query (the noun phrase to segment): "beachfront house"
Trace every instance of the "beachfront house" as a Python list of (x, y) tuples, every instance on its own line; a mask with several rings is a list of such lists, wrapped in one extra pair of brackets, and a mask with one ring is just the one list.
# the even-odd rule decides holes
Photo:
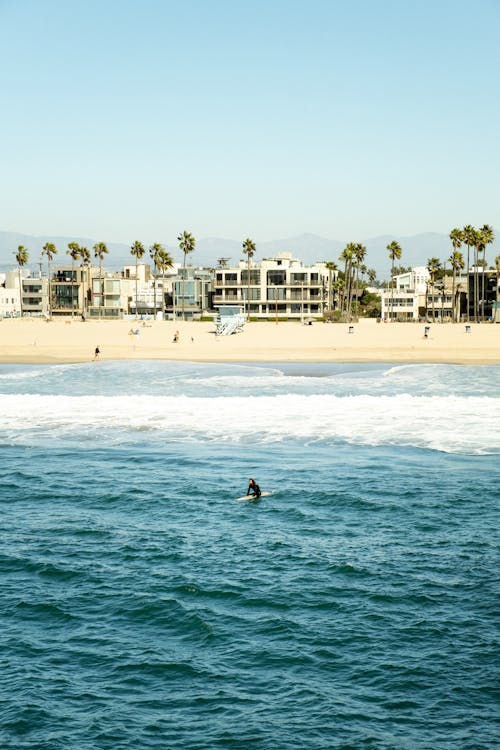
[(48, 278), (40, 273), (34, 277), (30, 276), (22, 279), (22, 305), (23, 315), (31, 316), (35, 317), (46, 316), (48, 312)]
[(19, 274), (17, 270), (3, 273), (0, 274), (0, 317), (15, 317), (20, 315), (21, 305), (21, 297), (19, 285)]
[(189, 320), (200, 318), (202, 314), (212, 308), (212, 272), (209, 268), (187, 266), (178, 268), (177, 275), (173, 280), (171, 290), (171, 295), (168, 299), (167, 312), (172, 319), (179, 317)]
[(404, 273), (395, 275), (386, 289), (380, 290), (381, 302), (381, 318), (385, 321), (417, 321), (425, 316), (425, 298), (429, 276), (429, 271), (425, 266), (415, 267)]
[(415, 267), (404, 273), (395, 275), (387, 288), (381, 291), (381, 316), (384, 321), (416, 321), (421, 320), (438, 322), (450, 322), (463, 316), (466, 309), (466, 298), (467, 280), (466, 276), (456, 276), (454, 282), (452, 275), (447, 274), (433, 280), (426, 266)]
[[(126, 267), (123, 274), (124, 282), (129, 287), (128, 302), (128, 314), (135, 316), (137, 306), (137, 317), (148, 317), (161, 318), (164, 309), (166, 318), (176, 319), (180, 317), (187, 320), (198, 319), (211, 307), (211, 290), (212, 274), (210, 269), (190, 266), (184, 268), (175, 263), (173, 268), (167, 270), (164, 275), (160, 273), (151, 276), (149, 266), (147, 272), (138, 273), (137, 296), (135, 286), (135, 267)], [(133, 274), (129, 273), (132, 268)]]
[(89, 289), (90, 267), (86, 266), (68, 266), (56, 267), (50, 280), (50, 287), (49, 291), (51, 299), (51, 312), (54, 317), (81, 315), (85, 315), (86, 311), (87, 295), (87, 290)]
[(238, 266), (217, 268), (214, 272), (213, 287), (214, 292), (213, 305), (220, 310), (227, 305), (241, 305), (247, 316), (257, 319), (270, 319), (307, 320), (321, 317), (328, 307), (329, 293), (329, 286), (336, 278), (337, 272), (329, 272), (325, 263), (319, 263), (309, 266), (304, 265), (290, 253), (281, 253), (275, 257), (264, 259), (258, 263), (251, 263), (249, 268), (248, 260), (241, 260)]

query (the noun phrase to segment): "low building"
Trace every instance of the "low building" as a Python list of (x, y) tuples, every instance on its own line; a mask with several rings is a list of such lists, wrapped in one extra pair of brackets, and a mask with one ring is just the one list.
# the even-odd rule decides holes
[(34, 316), (46, 316), (48, 313), (48, 277), (40, 275), (36, 277), (29, 277), (22, 279), (22, 307), (23, 315)]
[(55, 268), (52, 276), (50, 280), (50, 306), (51, 314), (56, 317), (81, 314), (85, 316), (87, 297), (87, 291), (89, 288), (89, 268), (85, 266), (78, 267), (74, 266), (60, 266)]
[(458, 320), (464, 315), (466, 306), (465, 299), (467, 284), (467, 277), (456, 277), (454, 287), (452, 275), (446, 275), (432, 283), (428, 269), (424, 267), (416, 267), (405, 273), (394, 276), (390, 287), (381, 291), (381, 316), (383, 320), (392, 321), (416, 321), (420, 320), (440, 322)]
[(17, 271), (11, 271), (0, 274), (0, 317), (16, 317), (20, 315), (21, 311), (21, 298), (19, 284), (19, 275)]
[(198, 318), (212, 308), (213, 302), (212, 286), (213, 282), (213, 272), (207, 268), (187, 266), (178, 268), (177, 275), (172, 281), (171, 295), (167, 300), (167, 312), (172, 318), (181, 317), (188, 319)]

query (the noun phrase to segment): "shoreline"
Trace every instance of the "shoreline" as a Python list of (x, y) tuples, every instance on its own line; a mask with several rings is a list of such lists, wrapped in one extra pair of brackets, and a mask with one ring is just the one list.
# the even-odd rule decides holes
[[(431, 324), (428, 338), (424, 337), (424, 323), (378, 323), (374, 320), (363, 319), (354, 324), (314, 322), (311, 326), (293, 322), (249, 322), (242, 332), (228, 336), (216, 336), (214, 322), (157, 321), (82, 321), (78, 319), (46, 320), (25, 318), (21, 319), (5, 319), (0, 322), (0, 364), (76, 364), (94, 360), (96, 345), (100, 350), (99, 361), (131, 361), (150, 360), (243, 363), (261, 362), (274, 363), (296, 362), (301, 363), (359, 363), (380, 362), (402, 364), (500, 365), (500, 325), (469, 323), (470, 332), (466, 332), (466, 324)], [(174, 333), (179, 331), (179, 341), (174, 342)]]

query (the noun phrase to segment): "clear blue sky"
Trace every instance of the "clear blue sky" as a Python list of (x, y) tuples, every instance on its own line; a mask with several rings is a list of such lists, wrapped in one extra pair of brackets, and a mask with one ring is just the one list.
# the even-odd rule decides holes
[(0, 0), (1, 162), (0, 229), (36, 234), (83, 235), (107, 241), (172, 241), (185, 228), (200, 237), (269, 240), (311, 231), (333, 239), (358, 241), (383, 233), (403, 235), (426, 231), (448, 232), (453, 226), (491, 224), (500, 229), (500, 105), (500, 0), (106, 0)]

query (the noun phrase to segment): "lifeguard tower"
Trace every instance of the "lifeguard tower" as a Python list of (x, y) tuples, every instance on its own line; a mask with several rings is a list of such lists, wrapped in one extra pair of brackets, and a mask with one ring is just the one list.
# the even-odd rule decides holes
[(242, 331), (246, 320), (246, 316), (240, 306), (235, 306), (225, 305), (218, 308), (219, 312), (217, 318), (215, 319), (217, 335), (230, 335)]

